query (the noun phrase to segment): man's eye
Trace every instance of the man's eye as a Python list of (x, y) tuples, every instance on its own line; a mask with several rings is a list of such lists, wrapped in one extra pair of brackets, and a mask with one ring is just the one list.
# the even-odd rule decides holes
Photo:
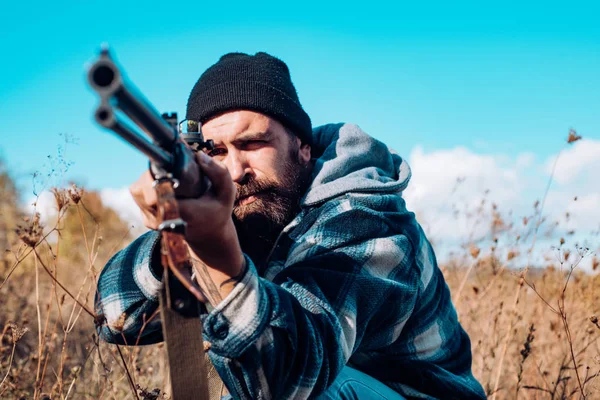
[(268, 141), (262, 140), (253, 140), (246, 142), (244, 146), (246, 149), (250, 149), (257, 148), (264, 146), (267, 142)]
[(206, 153), (210, 156), (213, 157), (218, 156), (224, 154), (225, 154), (225, 149), (220, 148), (216, 148)]

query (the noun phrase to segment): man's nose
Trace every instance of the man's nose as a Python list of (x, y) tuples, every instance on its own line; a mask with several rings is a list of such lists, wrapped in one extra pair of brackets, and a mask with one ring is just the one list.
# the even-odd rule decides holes
[(243, 152), (231, 152), (228, 156), (226, 161), (226, 165), (233, 180), (235, 183), (244, 184), (252, 174), (252, 170), (249, 165), (248, 161)]

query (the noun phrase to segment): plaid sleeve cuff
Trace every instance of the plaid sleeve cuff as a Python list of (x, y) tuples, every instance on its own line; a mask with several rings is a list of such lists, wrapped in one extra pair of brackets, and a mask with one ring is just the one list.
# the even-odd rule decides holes
[(254, 265), (250, 258), (245, 255), (248, 268), (242, 280), (237, 284), (229, 295), (209, 313), (204, 321), (205, 339), (211, 343), (211, 350), (223, 357), (232, 358), (237, 358), (259, 338), (268, 322), (269, 304), (267, 293), (261, 283)]
[(137, 285), (145, 297), (150, 300), (158, 301), (159, 294), (162, 286), (162, 267), (160, 261), (160, 234), (154, 231), (145, 235), (139, 246), (140, 251), (136, 252), (136, 258), (133, 264), (133, 277)]

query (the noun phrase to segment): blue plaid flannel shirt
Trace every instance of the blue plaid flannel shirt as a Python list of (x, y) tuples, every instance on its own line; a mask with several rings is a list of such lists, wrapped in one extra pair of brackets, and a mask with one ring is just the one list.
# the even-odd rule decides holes
[[(314, 129), (313, 155), (316, 159), (313, 181), (302, 202), (302, 210), (283, 231), (265, 269), (259, 272), (247, 256), (249, 268), (243, 279), (223, 301), (203, 317), (204, 339), (213, 344), (208, 355), (234, 398), (269, 399), (293, 399), (312, 398), (325, 391), (345, 365), (358, 369), (381, 381), (408, 398), (471, 399), (486, 398), (482, 388), (472, 374), (470, 340), (458, 321), (446, 283), (437, 265), (433, 250), (412, 212), (407, 211), (401, 195), (410, 178), (410, 170), (404, 160), (353, 124), (331, 124)], [(161, 268), (153, 257), (159, 238), (157, 232), (148, 232), (118, 253), (108, 262), (99, 279), (96, 301), (97, 311), (105, 316), (106, 322), (99, 329), (102, 338), (108, 342), (149, 344), (162, 340), (160, 320), (156, 317), (140, 332), (143, 322), (157, 310)]]

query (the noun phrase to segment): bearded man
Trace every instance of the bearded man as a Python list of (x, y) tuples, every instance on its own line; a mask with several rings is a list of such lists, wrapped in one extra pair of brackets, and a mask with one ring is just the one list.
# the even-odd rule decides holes
[[(251, 54), (229, 53), (204, 72), (192, 90), (187, 104), (187, 119), (200, 123), (204, 138), (214, 140), (214, 150), (197, 155), (200, 167), (213, 184), (210, 192), (197, 199), (178, 200), (182, 217), (187, 223), (186, 238), (199, 275), (206, 278), (211, 307), (203, 315), (204, 339), (212, 344), (208, 355), (234, 398), (271, 399), (338, 398), (383, 399), (424, 398), (459, 399), (486, 398), (481, 386), (472, 375), (470, 340), (460, 324), (431, 246), (412, 213), (406, 209), (402, 194), (409, 181), (410, 169), (403, 159), (355, 125), (339, 123), (312, 128), (310, 118), (302, 108), (285, 62), (264, 53)], [(107, 342), (151, 344), (162, 339), (159, 320), (143, 323), (157, 310), (162, 277), (156, 218), (156, 197), (149, 171), (130, 187), (149, 231), (117, 254), (107, 264), (98, 282), (97, 311), (107, 318), (99, 333)]]

